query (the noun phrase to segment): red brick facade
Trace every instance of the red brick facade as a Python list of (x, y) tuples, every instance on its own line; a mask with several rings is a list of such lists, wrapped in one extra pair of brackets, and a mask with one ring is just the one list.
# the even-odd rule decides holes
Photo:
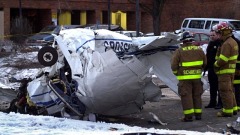
[[(180, 28), (181, 23), (184, 18), (189, 17), (208, 17), (223, 18), (240, 19), (240, 14), (237, 9), (240, 9), (240, 0), (166, 0), (162, 14), (160, 27), (162, 31), (173, 31)], [(59, 9), (64, 10), (79, 10), (93, 12), (95, 13), (88, 17), (90, 23), (96, 23), (97, 20), (99, 20), (101, 11), (107, 11), (108, 7), (108, 0), (22, 0), (22, 8), (28, 10), (23, 10), (25, 15), (30, 15), (34, 13), (33, 10), (35, 10), (39, 15), (31, 20), (34, 20), (38, 27), (42, 27), (47, 25), (51, 23), (51, 11), (57, 12)], [(127, 13), (127, 26), (128, 30), (136, 30), (136, 4), (132, 4), (127, 1), (129, 0), (110, 0), (111, 4), (111, 11), (122, 11)], [(10, 34), (10, 22), (13, 9), (18, 13), (19, 5), (19, 0), (0, 0), (0, 10), (4, 11), (4, 31), (5, 35)], [(141, 9), (140, 30), (140, 31), (145, 32), (153, 32), (153, 25), (152, 18), (150, 14)], [(152, 0), (139, 0), (146, 5), (151, 6)]]

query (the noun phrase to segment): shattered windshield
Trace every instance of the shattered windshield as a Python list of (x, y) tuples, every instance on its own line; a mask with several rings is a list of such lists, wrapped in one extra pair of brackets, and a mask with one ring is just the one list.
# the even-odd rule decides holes
[(240, 21), (229, 21), (229, 22), (231, 26), (231, 28), (232, 26), (234, 30), (240, 30)]

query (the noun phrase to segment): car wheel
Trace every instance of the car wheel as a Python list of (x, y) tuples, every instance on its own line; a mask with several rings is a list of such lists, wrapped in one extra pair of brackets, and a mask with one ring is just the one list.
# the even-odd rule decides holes
[(46, 66), (51, 66), (55, 64), (57, 62), (58, 58), (58, 54), (56, 50), (52, 47), (46, 46), (47, 47), (42, 47), (38, 52), (38, 60), (41, 65)]

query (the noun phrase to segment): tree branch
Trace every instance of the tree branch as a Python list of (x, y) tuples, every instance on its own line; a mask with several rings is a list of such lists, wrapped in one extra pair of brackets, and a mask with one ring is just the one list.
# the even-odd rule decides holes
[[(152, 8), (151, 8), (148, 6), (144, 4), (140, 3), (139, 2), (139, 6), (145, 11), (151, 15), (153, 15), (153, 11)], [(135, 4), (136, 4), (136, 0), (128, 0), (130, 3)]]

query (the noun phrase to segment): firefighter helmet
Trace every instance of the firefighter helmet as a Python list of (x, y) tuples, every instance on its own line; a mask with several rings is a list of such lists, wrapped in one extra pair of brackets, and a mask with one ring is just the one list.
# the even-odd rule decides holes
[(190, 42), (194, 40), (193, 35), (193, 34), (188, 31), (184, 31), (186, 32), (183, 32), (181, 36), (180, 41), (186, 42)]
[(222, 22), (218, 24), (217, 24), (212, 27), (212, 30), (217, 31), (215, 32), (226, 31), (224, 30), (228, 31), (232, 31), (231, 27), (229, 26), (227, 22)]

